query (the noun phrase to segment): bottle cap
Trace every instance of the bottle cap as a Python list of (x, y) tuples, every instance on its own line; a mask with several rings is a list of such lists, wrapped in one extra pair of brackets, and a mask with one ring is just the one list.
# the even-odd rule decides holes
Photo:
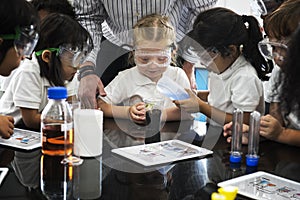
[(234, 155), (230, 155), (230, 162), (234, 163), (238, 163), (241, 162), (241, 156), (239, 155), (240, 156)]
[(236, 197), (238, 190), (238, 188), (234, 186), (225, 186), (227, 187), (222, 187), (218, 189), (218, 192), (226, 197), (225, 199), (228, 200), (234, 200)]
[(67, 89), (64, 87), (52, 87), (48, 88), (48, 98), (51, 99), (66, 99), (67, 97)]
[(214, 192), (213, 194), (212, 192), (211, 199), (212, 200), (226, 200), (226, 199), (225, 195), (217, 193), (218, 192)]
[(249, 166), (257, 166), (258, 165), (259, 157), (259, 156), (246, 155), (246, 165)]

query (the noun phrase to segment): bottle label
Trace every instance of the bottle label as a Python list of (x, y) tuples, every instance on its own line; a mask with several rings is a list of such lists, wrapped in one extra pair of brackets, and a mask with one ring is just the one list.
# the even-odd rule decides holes
[(61, 125), (61, 131), (67, 131), (72, 129), (73, 128), (73, 124), (71, 121), (70, 123), (62, 124)]

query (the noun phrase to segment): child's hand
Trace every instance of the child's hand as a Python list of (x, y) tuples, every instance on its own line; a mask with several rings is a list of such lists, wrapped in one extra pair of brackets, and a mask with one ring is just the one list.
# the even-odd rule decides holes
[(277, 119), (272, 116), (268, 114), (269, 115), (263, 116), (261, 117), (260, 126), (260, 135), (265, 137), (268, 139), (274, 140), (276, 141), (281, 133), (282, 133), (283, 128)]
[(177, 107), (178, 107), (185, 110), (187, 112), (191, 113), (195, 113), (200, 111), (199, 101), (202, 101), (192, 90), (188, 89), (186, 89), (190, 97), (189, 99), (181, 100), (174, 100), (173, 103), (175, 103)]
[(135, 123), (140, 124), (144, 124), (146, 119), (146, 115), (145, 104), (144, 102), (140, 102), (134, 105), (129, 108), (129, 113), (130, 117)]
[(0, 136), (3, 136), (1, 137), (7, 139), (13, 134), (14, 124), (14, 118), (10, 116), (4, 116), (0, 115)]
[[(231, 139), (232, 131), (232, 122), (228, 122), (230, 123), (225, 124), (223, 127), (224, 132), (223, 133), (224, 137), (227, 137), (227, 142), (230, 143), (232, 138)], [(248, 144), (248, 138), (249, 126), (245, 124), (243, 124), (242, 131), (243, 132), (242, 139), (242, 144)]]

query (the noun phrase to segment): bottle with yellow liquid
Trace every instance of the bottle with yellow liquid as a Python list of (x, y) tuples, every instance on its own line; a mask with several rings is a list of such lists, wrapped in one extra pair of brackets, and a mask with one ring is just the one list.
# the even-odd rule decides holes
[(48, 99), (49, 99), (48, 103), (43, 111), (41, 115), (41, 120), (42, 142), (42, 153), (47, 155), (56, 156), (64, 156), (62, 155), (68, 156), (72, 154), (73, 148), (73, 125), (72, 112), (66, 100), (67, 96), (67, 89), (64, 87), (49, 87), (48, 90)]

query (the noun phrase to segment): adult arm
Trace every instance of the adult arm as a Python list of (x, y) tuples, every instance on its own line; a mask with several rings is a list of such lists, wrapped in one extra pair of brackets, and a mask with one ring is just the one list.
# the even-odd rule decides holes
[[(100, 66), (96, 66), (96, 60), (97, 56), (100, 46), (102, 36), (102, 32), (101, 25), (107, 16), (105, 9), (100, 0), (74, 0), (74, 6), (77, 18), (78, 21), (88, 30), (92, 37), (94, 45), (94, 48), (85, 61), (81, 67), (80, 79), (80, 83), (78, 93), (80, 99), (84, 108), (97, 108), (96, 98), (97, 92), (102, 96), (106, 95), (103, 85), (99, 77), (95, 73), (95, 68)], [(89, 67), (95, 67), (93, 69)]]

